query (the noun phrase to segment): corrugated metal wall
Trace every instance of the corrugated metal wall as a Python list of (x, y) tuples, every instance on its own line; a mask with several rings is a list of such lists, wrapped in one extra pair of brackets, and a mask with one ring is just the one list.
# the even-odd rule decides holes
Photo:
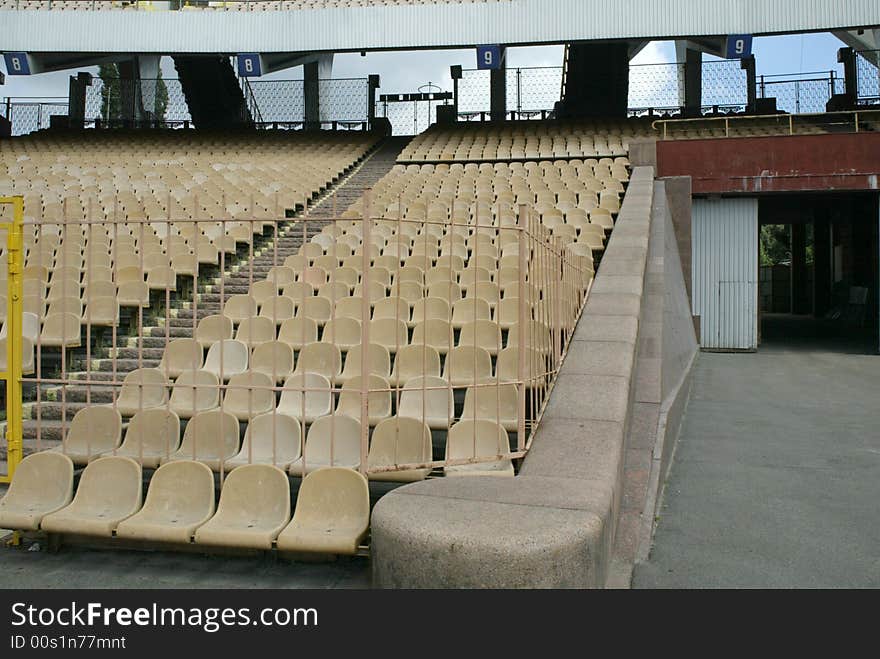
[(693, 205), (692, 247), (693, 261), (692, 275), (694, 316), (700, 316), (701, 344), (704, 349), (731, 350), (756, 350), (758, 337), (758, 200), (754, 198), (731, 199), (695, 199)]
[(525, 44), (601, 39), (640, 38), (668, 39), (676, 37), (749, 33), (762, 34), (880, 25), (880, 4), (875, 0), (636, 0), (612, 3), (596, 0), (511, 0), (498, 2), (449, 3), (272, 12), (182, 12), (148, 11), (66, 12), (0, 11), (0, 50), (39, 52), (145, 52), (174, 53), (201, 52), (284, 52), (353, 51), (367, 49), (462, 47), (488, 43)]

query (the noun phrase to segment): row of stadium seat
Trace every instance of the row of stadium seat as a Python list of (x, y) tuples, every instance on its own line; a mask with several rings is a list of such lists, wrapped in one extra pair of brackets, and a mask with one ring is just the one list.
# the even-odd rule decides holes
[(125, 456), (109, 456), (94, 461), (84, 469), (74, 496), (74, 468), (70, 459), (60, 454), (40, 453), (25, 458), (7, 495), (0, 502), (0, 526), (21, 530), (121, 538), (138, 541), (185, 544), (195, 541), (198, 545), (314, 553), (355, 555), (369, 528), (370, 507), (369, 492), (365, 478), (355, 470), (340, 468), (319, 469), (305, 476), (297, 494), (296, 508), (291, 520), (290, 482), (284, 471), (270, 464), (245, 465), (231, 473), (224, 481), (217, 503), (213, 472), (202, 463), (185, 460), (167, 463), (154, 472), (144, 501), (142, 466)]
[[(191, 414), (181, 434), (181, 418), (174, 410), (161, 406), (136, 411), (123, 431), (122, 417), (117, 407), (94, 406), (81, 409), (73, 419), (63, 445), (44, 452), (65, 454), (78, 468), (110, 455), (127, 457), (152, 470), (163, 464), (184, 460), (200, 461), (213, 471), (227, 473), (249, 464), (271, 464), (299, 478), (321, 468), (334, 466), (358, 469), (361, 465), (362, 428), (360, 418), (360, 389), (342, 389), (336, 409), (303, 422), (301, 412), (292, 406), (265, 409), (242, 418), (233, 406), (214, 407)], [(514, 386), (473, 389), (465, 402), (465, 409), (458, 421), (454, 419), (452, 394), (433, 379), (429, 382), (417, 382), (404, 390), (395, 416), (388, 403), (388, 413), (370, 416), (370, 440), (366, 464), (372, 481), (411, 482), (425, 479), (432, 470), (428, 467), (391, 471), (394, 465), (426, 465), (432, 462), (432, 430), (447, 430), (444, 451), (448, 461), (481, 459), (483, 464), (448, 464), (444, 470), (451, 475), (473, 475), (478, 471), (500, 476), (513, 476), (512, 462), (497, 457), (510, 452), (509, 431), (516, 431), (516, 423), (489, 409), (500, 395), (500, 412), (510, 405), (507, 396)], [(317, 399), (325, 394), (320, 390), (304, 394)], [(291, 390), (291, 394), (303, 395), (302, 391)], [(370, 393), (371, 403), (378, 394)]]

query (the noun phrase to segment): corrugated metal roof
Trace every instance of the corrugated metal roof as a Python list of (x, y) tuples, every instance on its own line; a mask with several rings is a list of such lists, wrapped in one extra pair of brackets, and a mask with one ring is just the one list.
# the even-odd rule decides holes
[(378, 49), (463, 47), (488, 43), (523, 44), (602, 39), (652, 39), (744, 33), (755, 34), (837, 29), (880, 25), (880, 3), (876, 0), (649, 0), (630, 0), (614, 3), (603, 0), (512, 0), (499, 2), (400, 6), (378, 6), (365, 8), (253, 12), (150, 12), (0, 11), (0, 50), (36, 52), (287, 52), (350, 51)]

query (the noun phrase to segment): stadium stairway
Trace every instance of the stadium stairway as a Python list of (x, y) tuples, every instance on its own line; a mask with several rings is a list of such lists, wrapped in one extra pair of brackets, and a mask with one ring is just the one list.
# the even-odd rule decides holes
[(246, 125), (254, 122), (230, 61), (225, 57), (197, 57), (177, 56), (173, 58), (191, 116), (196, 128), (202, 129)]
[[(199, 282), (197, 308), (193, 309), (192, 296), (172, 295), (166, 328), (164, 311), (154, 320), (154, 324), (144, 326), (142, 340), (137, 335), (137, 330), (128, 334), (120, 327), (115, 351), (116, 376), (118, 383), (130, 372), (138, 368), (155, 368), (159, 365), (166, 342), (166, 330), (169, 339), (193, 336), (193, 314), (197, 320), (222, 311), (220, 294), (221, 278), (225, 297), (249, 291), (251, 260), (249, 250), (242, 255), (228, 260), (224, 274)], [(64, 422), (68, 426), (78, 410), (88, 406), (112, 403), (115, 387), (101, 386), (100, 382), (113, 380), (113, 347), (94, 348), (90, 370), (68, 373), (69, 381), (90, 381), (91, 385), (42, 386), (39, 406), (34, 402), (24, 404), (24, 455), (59, 445)], [(333, 217), (335, 195), (335, 210), (339, 215), (361, 196), (364, 189), (374, 186), (396, 163), (396, 159), (411, 138), (388, 138), (378, 145), (337, 181), (315, 198), (308, 210), (308, 217), (314, 219)], [(277, 255), (279, 265), (288, 256), (296, 253), (303, 242), (301, 211), (293, 218), (278, 224), (277, 246), (270, 227), (265, 230), (263, 239), (255, 242), (252, 261), (253, 281), (265, 278)], [(313, 223), (307, 235), (307, 240), (321, 231), (317, 223)], [(0, 446), (0, 460), (5, 460), (6, 449), (5, 440)], [(140, 340), (142, 344), (140, 360), (138, 355)]]

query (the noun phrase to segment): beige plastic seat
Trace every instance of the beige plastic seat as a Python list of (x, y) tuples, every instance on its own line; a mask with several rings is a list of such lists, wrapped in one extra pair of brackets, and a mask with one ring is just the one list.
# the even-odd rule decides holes
[(398, 297), (391, 297), (377, 302), (373, 310), (373, 321), (385, 319), (394, 320), (399, 320), (409, 324), (411, 312), (409, 303), (405, 300)]
[(59, 313), (46, 316), (44, 320), (40, 340), (42, 347), (72, 348), (81, 346), (81, 318), (75, 314), (69, 313)]
[[(22, 375), (31, 375), (36, 371), (35, 362), (35, 350), (33, 342), (29, 338), (22, 337), (21, 341), (22, 347)], [(7, 339), (5, 336), (0, 339), (0, 372), (7, 371)]]
[[(390, 376), (391, 360), (389, 349), (384, 346), (372, 343), (368, 349), (369, 374), (386, 378)], [(341, 375), (337, 381), (343, 385), (351, 379), (362, 375), (363, 345), (357, 345), (349, 350), (346, 356), (345, 366)]]
[(294, 476), (302, 476), (322, 468), (333, 466), (355, 469), (359, 468), (361, 460), (361, 425), (358, 420), (342, 415), (330, 415), (318, 419), (309, 427), (302, 458), (290, 465), (289, 473)]
[(95, 327), (114, 327), (118, 326), (119, 320), (119, 305), (115, 295), (112, 297), (96, 297), (90, 300), (86, 306), (82, 318), (82, 323), (86, 324), (90, 324)]
[(278, 550), (308, 553), (325, 553), (341, 555), (355, 555), (368, 530), (370, 518), (370, 499), (368, 482), (359, 472), (344, 468), (324, 468), (311, 473), (304, 478), (298, 492), (296, 507), (292, 521), (279, 535), (276, 543)]
[(229, 381), (222, 403), (223, 410), (233, 414), (239, 421), (246, 421), (275, 409), (274, 383), (269, 376), (259, 372), (249, 371), (232, 377)]
[(161, 460), (162, 464), (184, 460), (194, 460), (205, 464), (215, 471), (220, 471), (221, 464), (235, 456), (239, 449), (239, 422), (233, 415), (219, 409), (200, 413), (193, 417), (187, 424), (181, 445), (177, 452)]
[(427, 425), (416, 419), (403, 417), (388, 418), (378, 425), (373, 433), (368, 459), (368, 471), (370, 480), (394, 482), (414, 482), (423, 480), (430, 474), (431, 468), (393, 471), (373, 471), (377, 469), (407, 465), (416, 465), (432, 462), (431, 432)]
[(313, 320), (320, 325), (324, 324), (332, 318), (332, 314), (333, 306), (331, 300), (321, 297), (309, 297), (308, 299), (297, 301), (296, 318), (308, 318)]
[(140, 512), (120, 523), (116, 532), (117, 537), (136, 540), (185, 544), (190, 542), (196, 530), (210, 519), (215, 511), (215, 486), (213, 472), (201, 462), (181, 461), (163, 465), (152, 476), (144, 505)]
[(341, 350), (346, 351), (355, 346), (360, 345), (362, 341), (361, 326), (360, 321), (350, 318), (341, 317), (327, 322), (322, 331), (322, 342), (332, 344), (338, 346)]
[(0, 502), (0, 528), (25, 531), (37, 531), (43, 518), (67, 506), (73, 498), (74, 465), (69, 457), (55, 453), (42, 452), (26, 456), (18, 466), (14, 477), (5, 496)]
[(313, 423), (316, 419), (331, 414), (333, 402), (331, 383), (326, 377), (315, 373), (308, 373), (292, 376), (286, 379), (278, 406), (276, 410), (279, 414), (283, 414), (303, 421), (307, 424)]
[(514, 469), (510, 459), (498, 459), (499, 456), (509, 454), (510, 450), (508, 434), (503, 427), (491, 420), (463, 420), (451, 428), (447, 437), (446, 454), (446, 461), (465, 460), (477, 460), (481, 462), (470, 464), (446, 466), (443, 473), (448, 477), (463, 476), (487, 476), (514, 477)]
[(164, 351), (162, 359), (157, 369), (165, 376), (172, 379), (177, 378), (183, 373), (200, 370), (203, 365), (203, 350), (197, 339), (180, 338), (170, 341)]
[(220, 401), (219, 378), (214, 374), (203, 370), (186, 372), (180, 375), (173, 386), (170, 399), (170, 409), (181, 418), (188, 419), (199, 413), (219, 408)]
[(296, 306), (296, 301), (292, 298), (285, 296), (272, 296), (260, 304), (260, 317), (270, 319), (276, 326), (280, 326), (284, 322), (294, 317)]
[(283, 322), (279, 331), (278, 340), (290, 346), (295, 350), (301, 350), (304, 346), (318, 341), (318, 326), (316, 321), (306, 318), (293, 318)]
[(118, 456), (107, 456), (94, 461), (85, 468), (81, 476), (75, 496), (68, 506), (43, 518), (40, 528), (46, 532), (111, 537), (118, 524), (140, 510), (143, 496), (142, 470), (140, 465), (130, 458)]
[(222, 315), (211, 315), (200, 320), (197, 327), (195, 335), (195, 339), (200, 345), (203, 350), (208, 349), (214, 344), (220, 341), (233, 339), (234, 325), (231, 319)]
[(240, 323), (244, 320), (258, 315), (258, 310), (257, 303), (253, 296), (247, 295), (232, 295), (226, 302), (223, 309), (223, 315), (228, 317), (236, 324)]
[(495, 322), (487, 320), (482, 320), (464, 325), (460, 333), (458, 343), (459, 346), (475, 346), (480, 347), (488, 351), (493, 356), (498, 354), (503, 349), (502, 334), (500, 326)]
[(327, 343), (312, 343), (304, 347), (299, 353), (294, 374), (297, 375), (305, 373), (317, 373), (323, 375), (332, 383), (338, 382), (341, 375), (342, 359), (341, 351), (338, 346)]
[(276, 340), (276, 325), (272, 319), (264, 317), (252, 317), (243, 319), (239, 323), (235, 339), (243, 343), (252, 349), (264, 343), (270, 342)]
[(225, 340), (213, 344), (209, 350), (202, 370), (212, 373), (220, 379), (227, 381), (231, 378), (247, 371), (249, 363), (249, 352), (248, 347), (245, 343), (235, 340)]
[(441, 355), (445, 355), (455, 344), (453, 340), (453, 329), (451, 323), (445, 320), (429, 320), (419, 324), (414, 327), (411, 345), (426, 345), (433, 348), (438, 351)]
[(280, 468), (270, 465), (252, 464), (239, 467), (228, 475), (223, 485), (216, 513), (208, 522), (195, 531), (195, 543), (203, 545), (270, 550), (275, 539), (290, 521), (290, 493), (288, 477)]
[(168, 399), (168, 383), (162, 371), (158, 369), (138, 369), (126, 374), (124, 381), (116, 402), (117, 409), (123, 416), (130, 417), (143, 410), (165, 406)]
[(372, 321), (370, 325), (370, 342), (374, 344), (384, 345), (393, 355), (398, 350), (408, 345), (408, 328), (407, 323), (403, 320), (398, 320), (390, 318), (386, 318)]
[(286, 470), (291, 463), (299, 459), (302, 453), (302, 432), (300, 423), (294, 418), (283, 414), (267, 413), (251, 420), (245, 433), (241, 449), (238, 454), (227, 463), (227, 469), (233, 469), (248, 464), (272, 464)]
[(180, 420), (177, 414), (172, 411), (160, 408), (139, 412), (131, 419), (127, 426), (123, 443), (116, 451), (104, 455), (114, 454), (131, 458), (141, 464), (145, 468), (154, 469), (158, 467), (162, 458), (168, 457), (178, 450), (180, 443)]
[(440, 353), (434, 348), (423, 344), (408, 346), (400, 350), (395, 356), (394, 365), (389, 381), (393, 387), (402, 387), (409, 381), (415, 378), (425, 376), (440, 377), (441, 371), (441, 362)]
[(77, 412), (71, 423), (64, 441), (61, 445), (49, 450), (53, 452), (66, 454), (77, 466), (85, 465), (96, 456), (114, 450), (120, 445), (122, 428), (122, 419), (119, 411), (109, 406), (93, 406), (84, 408)]
[(169, 266), (159, 266), (148, 271), (146, 282), (148, 287), (151, 291), (156, 290), (173, 292), (176, 291), (176, 281), (177, 275), (174, 269)]
[(363, 298), (359, 297), (344, 297), (337, 300), (335, 306), (335, 319), (339, 320), (345, 318), (360, 321), (364, 318)]
[(455, 348), (446, 355), (442, 378), (452, 383), (453, 387), (464, 387), (472, 385), (492, 377), (492, 357), (485, 349), (473, 346), (461, 346)]
[(149, 288), (146, 283), (140, 282), (127, 282), (119, 284), (118, 290), (116, 298), (119, 305), (123, 307), (138, 307), (147, 308), (150, 306), (149, 293)]
[(426, 376), (415, 378), (407, 382), (401, 395), (398, 411), (398, 417), (405, 417), (421, 420), (432, 429), (447, 429), (454, 418), (454, 398), (450, 383), (441, 378)]
[(255, 348), (251, 357), (250, 370), (258, 373), (262, 373), (268, 376), (275, 382), (280, 382), (287, 378), (293, 372), (294, 362), (294, 351), (288, 344), (278, 341), (272, 341), (261, 344)]
[(489, 420), (499, 423), (508, 431), (516, 431), (518, 427), (518, 420), (519, 398), (516, 384), (501, 384), (490, 380), (483, 383), (490, 386), (471, 387), (467, 390), (461, 419), (478, 419)]
[[(389, 382), (385, 378), (375, 375), (370, 375), (368, 382), (369, 393), (368, 398), (368, 417), (370, 425), (374, 426), (383, 420), (391, 417), (392, 407), (392, 398)], [(357, 376), (347, 381), (342, 388), (336, 410), (336, 414), (343, 414), (359, 420), (363, 419), (361, 413), (363, 377)]]
[[(550, 330), (545, 324), (540, 321), (532, 321), (525, 327), (525, 345), (526, 349), (534, 350), (546, 355), (552, 351), (553, 340)], [(506, 348), (519, 348), (520, 324), (515, 324), (508, 332)]]

